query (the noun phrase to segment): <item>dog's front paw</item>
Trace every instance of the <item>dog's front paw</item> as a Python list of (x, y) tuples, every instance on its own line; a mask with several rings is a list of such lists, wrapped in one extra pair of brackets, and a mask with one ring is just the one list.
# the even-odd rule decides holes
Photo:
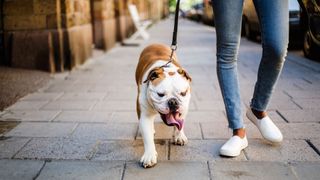
[(156, 165), (157, 163), (157, 152), (155, 151), (145, 151), (142, 157), (141, 158), (140, 162), (143, 167), (146, 168), (150, 168)]
[(177, 145), (181, 145), (182, 146), (188, 143), (188, 139), (187, 138), (183, 132), (181, 132), (177, 134), (174, 139), (174, 143)]

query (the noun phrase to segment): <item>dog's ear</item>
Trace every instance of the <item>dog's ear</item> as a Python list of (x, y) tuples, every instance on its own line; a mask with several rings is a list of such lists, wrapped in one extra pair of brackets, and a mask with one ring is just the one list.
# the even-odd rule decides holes
[(188, 80), (191, 82), (192, 80), (191, 76), (183, 69), (181, 67), (180, 70), (179, 68), (177, 72), (183, 76)]
[(152, 82), (153, 81), (156, 79), (157, 79), (163, 76), (164, 74), (163, 75), (164, 69), (162, 68), (155, 68), (151, 70), (148, 75), (146, 80), (143, 82), (146, 83), (150, 81)]

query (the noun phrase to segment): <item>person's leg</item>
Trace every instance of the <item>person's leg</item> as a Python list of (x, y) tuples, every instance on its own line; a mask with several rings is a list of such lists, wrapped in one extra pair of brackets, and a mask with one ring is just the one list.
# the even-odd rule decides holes
[(243, 121), (241, 109), (241, 103), (237, 69), (237, 58), (240, 41), (241, 24), (243, 1), (241, 0), (212, 0), (212, 4), (214, 11), (216, 29), (217, 39), (217, 73), (220, 86), (225, 106), (229, 126), (233, 131), (233, 135), (220, 149), (220, 155), (234, 157), (240, 155), (241, 151), (248, 146), (248, 143), (243, 125)]
[(282, 134), (278, 127), (274, 124), (269, 116), (267, 116), (266, 110), (275, 85), (281, 72), (284, 63), (287, 50), (288, 40), (289, 19), (288, 4), (288, 0), (254, 0), (255, 6), (260, 22), (263, 52), (258, 72), (257, 80), (252, 100), (250, 105), (251, 109), (248, 109), (247, 114), (248, 119), (252, 121), (258, 128), (265, 139), (271, 142), (280, 143), (283, 139)]
[(251, 103), (251, 108), (257, 112), (261, 112), (260, 115), (264, 116), (267, 114), (261, 114), (266, 111), (268, 105), (275, 85), (282, 69), (287, 51), (288, 42), (289, 26), (289, 21), (288, 0), (254, 0), (255, 7), (259, 18), (261, 30), (261, 35), (263, 51), (262, 57), (259, 68), (253, 96)]
[(217, 73), (220, 86), (226, 110), (227, 117), (229, 124), (229, 128), (234, 130), (243, 128), (243, 121), (241, 109), (241, 103), (239, 87), (237, 71), (237, 58), (240, 41), (241, 33), (241, 24), (242, 16), (243, 0), (212, 0), (212, 4), (214, 12), (215, 23), (217, 39)]

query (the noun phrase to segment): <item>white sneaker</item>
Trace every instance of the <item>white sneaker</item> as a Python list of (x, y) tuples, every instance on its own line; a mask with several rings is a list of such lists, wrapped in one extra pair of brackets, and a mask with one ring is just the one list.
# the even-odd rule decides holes
[(278, 143), (282, 141), (283, 139), (282, 133), (281, 132), (277, 126), (273, 123), (269, 116), (267, 116), (261, 119), (258, 119), (253, 113), (251, 109), (252, 108), (248, 108), (246, 115), (250, 121), (252, 121), (258, 128), (262, 136), (267, 140), (273, 143)]
[(220, 151), (220, 155), (232, 157), (235, 157), (240, 155), (241, 151), (242, 150), (248, 146), (248, 142), (246, 136), (243, 138), (238, 137), (240, 136), (233, 136), (221, 147)]

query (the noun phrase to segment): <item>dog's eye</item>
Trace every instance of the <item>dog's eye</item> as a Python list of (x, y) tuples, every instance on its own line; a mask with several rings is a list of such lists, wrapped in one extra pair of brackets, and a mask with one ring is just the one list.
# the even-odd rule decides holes
[(163, 93), (158, 93), (156, 94), (160, 97), (164, 97), (166, 95)]
[(181, 92), (180, 95), (184, 97), (185, 96), (186, 96), (188, 90), (184, 91), (186, 92)]

